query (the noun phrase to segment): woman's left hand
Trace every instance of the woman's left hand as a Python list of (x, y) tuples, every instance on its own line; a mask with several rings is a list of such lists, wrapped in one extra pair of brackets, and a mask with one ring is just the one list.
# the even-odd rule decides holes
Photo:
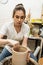
[(30, 54), (28, 51), (26, 61), (29, 62)]
[(26, 61), (29, 62), (30, 54), (30, 52), (32, 52), (30, 48), (28, 46), (27, 49), (28, 51)]

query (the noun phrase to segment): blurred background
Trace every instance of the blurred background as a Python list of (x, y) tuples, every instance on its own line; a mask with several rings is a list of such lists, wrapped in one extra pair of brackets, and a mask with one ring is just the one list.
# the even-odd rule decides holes
[[(12, 17), (12, 12), (16, 4), (20, 3), (24, 3), (23, 4), (26, 10), (26, 15), (30, 14), (31, 16), (31, 21), (33, 22), (37, 19), (39, 20), (37, 20), (38, 22), (41, 17), (42, 8), (43, 4), (43, 0), (0, 0), (0, 28), (2, 24), (6, 22), (10, 22)], [(34, 19), (35, 19), (35, 20), (34, 21)]]

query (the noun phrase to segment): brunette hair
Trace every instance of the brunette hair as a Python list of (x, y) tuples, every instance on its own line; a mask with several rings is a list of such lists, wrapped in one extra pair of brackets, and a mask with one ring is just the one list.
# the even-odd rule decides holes
[(15, 12), (19, 10), (22, 10), (24, 13), (24, 19), (26, 16), (26, 12), (24, 7), (23, 4), (17, 4), (14, 9), (13, 12), (12, 18), (14, 18)]

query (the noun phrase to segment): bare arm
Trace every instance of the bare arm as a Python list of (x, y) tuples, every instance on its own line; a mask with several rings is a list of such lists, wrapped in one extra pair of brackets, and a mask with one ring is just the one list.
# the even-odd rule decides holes
[(7, 39), (3, 39), (4, 35), (1, 35), (0, 33), (0, 45), (4, 45), (8, 43), (8, 40)]
[(0, 39), (2, 39), (4, 35), (0, 34)]
[[(15, 44), (19, 44), (19, 41), (14, 40), (10, 39), (6, 39), (6, 37), (5, 35), (0, 35), (0, 47), (2, 44), (2, 46), (7, 44), (11, 46), (14, 46)], [(5, 39), (3, 39), (4, 37)]]
[(24, 37), (22, 44), (23, 46), (27, 46), (27, 42), (28, 38)]
[(8, 42), (7, 39), (0, 39), (0, 45), (4, 45), (9, 43)]
[(30, 54), (31, 50), (29, 47), (27, 47), (27, 43), (28, 39), (26, 36), (23, 40), (22, 45), (26, 47), (28, 48), (28, 51)]

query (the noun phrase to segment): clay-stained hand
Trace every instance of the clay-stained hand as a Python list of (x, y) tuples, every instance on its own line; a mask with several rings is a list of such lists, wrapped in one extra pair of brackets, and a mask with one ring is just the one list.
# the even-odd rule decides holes
[(30, 54), (28, 51), (26, 61), (29, 62)]
[(27, 46), (28, 53), (27, 54), (26, 61), (29, 62), (30, 56), (31, 51), (32, 52), (30, 48), (28, 47)]
[(15, 51), (19, 52), (20, 44), (18, 43), (14, 45), (13, 48)]

